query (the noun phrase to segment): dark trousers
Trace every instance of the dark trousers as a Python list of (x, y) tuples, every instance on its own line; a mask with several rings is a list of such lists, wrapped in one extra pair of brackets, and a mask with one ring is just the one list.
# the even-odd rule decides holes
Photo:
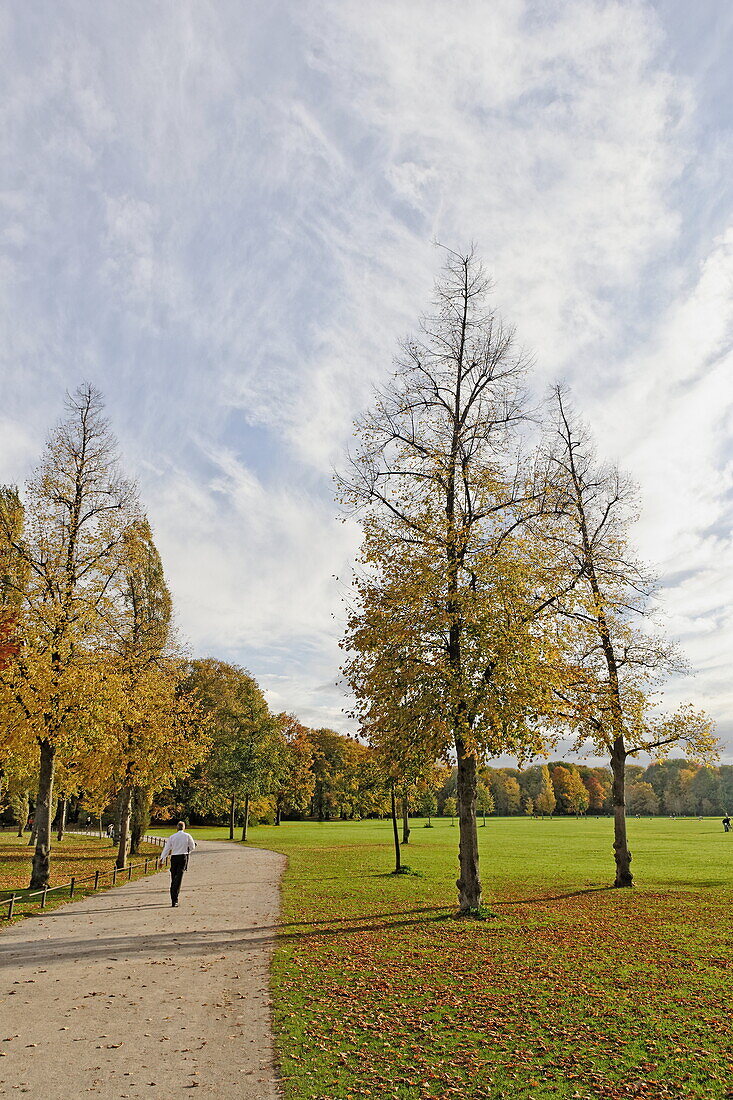
[(184, 855), (174, 855), (170, 857), (170, 867), (171, 879), (170, 894), (172, 903), (177, 903), (182, 882), (183, 875), (187, 867), (188, 856)]

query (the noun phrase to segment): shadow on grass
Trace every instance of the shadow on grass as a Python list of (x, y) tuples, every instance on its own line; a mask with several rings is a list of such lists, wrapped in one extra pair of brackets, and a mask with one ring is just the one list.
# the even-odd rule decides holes
[(453, 906), (432, 906), (381, 913), (363, 914), (348, 917), (307, 921), (300, 921), (284, 922), (279, 928), (315, 927), (329, 925), (352, 924), (356, 922), (369, 920), (373, 921), (393, 917), (415, 916), (417, 914), (449, 914), (453, 912)]
[(497, 907), (520, 905), (541, 904), (547, 902), (559, 901), (591, 894), (610, 892), (616, 893), (617, 891), (615, 887), (611, 885), (603, 885), (601, 886), (595, 886), (560, 894), (518, 899), (509, 899), (502, 901), (492, 901), (492, 906)]

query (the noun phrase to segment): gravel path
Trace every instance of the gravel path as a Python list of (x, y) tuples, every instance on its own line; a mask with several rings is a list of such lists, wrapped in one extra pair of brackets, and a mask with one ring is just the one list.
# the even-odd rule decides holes
[(173, 1098), (194, 1090), (199, 1097), (245, 1100), (279, 1100), (281, 1093), (273, 1063), (269, 985), (269, 962), (279, 906), (279, 881), (285, 861), (279, 854), (221, 842), (200, 842), (184, 878), (179, 908), (170, 908), (168, 872), (98, 894), (22, 922), (0, 934), (0, 1096), (25, 1092), (49, 1100), (87, 1094), (107, 1100), (137, 1097)]

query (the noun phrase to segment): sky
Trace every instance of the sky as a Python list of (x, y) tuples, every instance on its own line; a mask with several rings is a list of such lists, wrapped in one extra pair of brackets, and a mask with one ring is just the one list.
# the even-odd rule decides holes
[(136, 478), (167, 571), (181, 636), (192, 653), (244, 664), (262, 685), (273, 709), (295, 712), (305, 724), (353, 731), (338, 678), (343, 603), (359, 531), (338, 517), (331, 479), (374, 384), (387, 377), (399, 342), (427, 308), (441, 260), (435, 241), (460, 249), (473, 240), (495, 283), (494, 302), (535, 361), (532, 386), (539, 396), (557, 379), (568, 385), (605, 458), (619, 463), (640, 484), (643, 506), (635, 538), (660, 578), (665, 628), (687, 654), (692, 675), (669, 684), (669, 703), (692, 700), (715, 716), (726, 759), (733, 759), (733, 573), (731, 569), (733, 458), (733, 6), (716, 0), (353, 0), (75, 0), (9, 0), (0, 11), (2, 165), (0, 187), (0, 481), (22, 483), (36, 462), (68, 391), (87, 379), (102, 389), (127, 470)]

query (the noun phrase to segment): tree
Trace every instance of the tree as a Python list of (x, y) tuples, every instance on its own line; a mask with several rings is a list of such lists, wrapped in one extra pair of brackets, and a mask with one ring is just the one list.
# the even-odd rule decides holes
[(121, 566), (124, 534), (136, 510), (135, 488), (120, 472), (116, 442), (105, 419), (101, 394), (87, 384), (67, 398), (67, 417), (51, 432), (43, 459), (24, 491), (25, 519), (22, 535), (18, 532), (16, 519), (0, 506), (0, 537), (4, 559), (12, 563), (11, 575), (19, 606), (19, 627), (23, 643), (15, 660), (0, 675), (0, 687), (22, 721), (16, 738), (36, 744), (39, 760), (39, 781), (35, 812), (36, 842), (30, 888), (40, 888), (48, 883), (54, 782), (57, 755), (84, 738), (89, 723), (99, 728), (109, 699), (96, 655), (106, 643), (106, 605), (111, 584)]
[(451, 796), (445, 800), (443, 808), (443, 816), (449, 816), (451, 820), (451, 826), (453, 826), (457, 808), (457, 800)]
[(482, 825), (486, 826), (486, 814), (493, 814), (495, 808), (494, 801), (491, 791), (487, 785), (483, 782), (478, 784), (477, 797), (477, 811), (482, 814), (483, 820)]
[(716, 744), (710, 718), (688, 705), (669, 715), (660, 714), (654, 705), (653, 690), (663, 675), (681, 666), (672, 647), (642, 625), (650, 613), (651, 584), (646, 571), (636, 560), (629, 543), (629, 528), (637, 507), (634, 488), (615, 468), (598, 465), (589, 437), (570, 412), (561, 388), (555, 390), (556, 446), (551, 457), (559, 517), (552, 535), (553, 544), (575, 581), (558, 607), (572, 625), (571, 643), (573, 647), (565, 685), (557, 689), (559, 712), (576, 735), (576, 748), (590, 744), (594, 753), (608, 752), (613, 779), (615, 886), (632, 886), (631, 859), (626, 830), (625, 791), (627, 758), (642, 751), (661, 756), (674, 745), (684, 744), (702, 760), (714, 756)]
[(427, 787), (421, 794), (419, 800), (419, 811), (422, 816), (428, 818), (425, 827), (432, 828), (432, 823), (431, 819), (437, 811), (437, 800), (434, 791)]
[(351, 818), (368, 809), (364, 800), (365, 788), (379, 788), (383, 797), (385, 790), (385, 783), (395, 774), (390, 762), (386, 763), (384, 758), (374, 774), (369, 774), (368, 764), (369, 750), (354, 739), (327, 728), (311, 730), (310, 737), (313, 754), (313, 772), (314, 788), (311, 803), (312, 816), (320, 821)]
[(505, 769), (487, 769), (486, 773), (497, 815), (506, 816), (513, 815), (519, 812), (521, 798), (521, 790), (517, 778)]
[(542, 765), (538, 770), (539, 774), (536, 791), (533, 794), (534, 812), (543, 815), (552, 815), (556, 806), (556, 799), (548, 765)]
[(653, 815), (659, 812), (659, 800), (651, 784), (641, 781), (629, 784), (627, 795), (627, 807), (629, 813), (637, 815)]
[(604, 811), (610, 791), (610, 784), (605, 783), (601, 778), (597, 771), (587, 769), (580, 769), (581, 777), (588, 793), (588, 809), (593, 813), (600, 813)]
[(118, 790), (119, 830), (117, 868), (125, 868), (128, 850), (134, 852), (147, 825), (154, 792), (190, 770), (206, 751), (204, 740), (196, 736), (200, 719), (193, 697), (182, 692), (183, 662), (177, 657), (171, 636), (172, 604), (161, 561), (147, 519), (142, 515), (131, 522), (124, 534), (124, 561), (112, 590), (115, 597), (110, 606), (109, 625), (113, 638), (110, 674), (116, 676), (124, 700), (118, 721), (110, 726), (110, 749), (114, 786)]
[(313, 795), (314, 789), (314, 779), (312, 769), (313, 751), (309, 736), (309, 732), (294, 716), (283, 713), (277, 716), (277, 720), (283, 733), (286, 745), (279, 787), (276, 793), (276, 809), (275, 824), (279, 826), (283, 813), (299, 813), (306, 809)]
[(435, 313), (422, 322), (420, 337), (405, 342), (393, 381), (377, 392), (372, 410), (357, 422), (358, 449), (340, 486), (344, 504), (360, 513), (365, 537), (344, 646), (350, 656), (343, 671), (357, 698), (357, 714), (365, 728), (384, 731), (420, 746), (425, 758), (444, 758), (450, 750), (455, 755), (460, 832), (458, 893), (461, 912), (478, 912), (481, 903), (476, 808), (478, 762), (504, 751), (522, 754), (541, 748), (544, 728), (539, 716), (549, 713), (548, 639), (538, 619), (548, 600), (533, 546), (521, 539), (523, 517), (539, 508), (533, 480), (516, 459), (518, 429), (525, 417), (524, 358), (515, 345), (514, 334), (486, 304), (489, 282), (474, 255), (448, 252), (444, 276), (436, 286)]
[(209, 658), (191, 662), (187, 686), (198, 699), (207, 721), (211, 742), (211, 748), (203, 770), (208, 805), (218, 807), (229, 805), (231, 838), (233, 834), (237, 807), (242, 804), (242, 840), (246, 840), (249, 818), (249, 803), (252, 798), (272, 793), (281, 785), (286, 763), (286, 742), (280, 725), (270, 712), (259, 686), (247, 671), (238, 666)]
[(552, 779), (556, 801), (561, 811), (567, 814), (578, 814), (584, 812), (589, 802), (588, 792), (576, 768), (568, 765), (558, 765), (552, 769)]
[(703, 816), (708, 816), (714, 813), (722, 813), (724, 809), (722, 803), (721, 786), (719, 776), (712, 767), (701, 767), (696, 772), (689, 784), (688, 791), (693, 803), (693, 812)]
[(527, 768), (519, 777), (519, 783), (528, 799), (532, 800), (533, 813), (542, 815), (554, 813), (555, 807), (555, 792), (547, 764), (536, 764), (531, 768)]

